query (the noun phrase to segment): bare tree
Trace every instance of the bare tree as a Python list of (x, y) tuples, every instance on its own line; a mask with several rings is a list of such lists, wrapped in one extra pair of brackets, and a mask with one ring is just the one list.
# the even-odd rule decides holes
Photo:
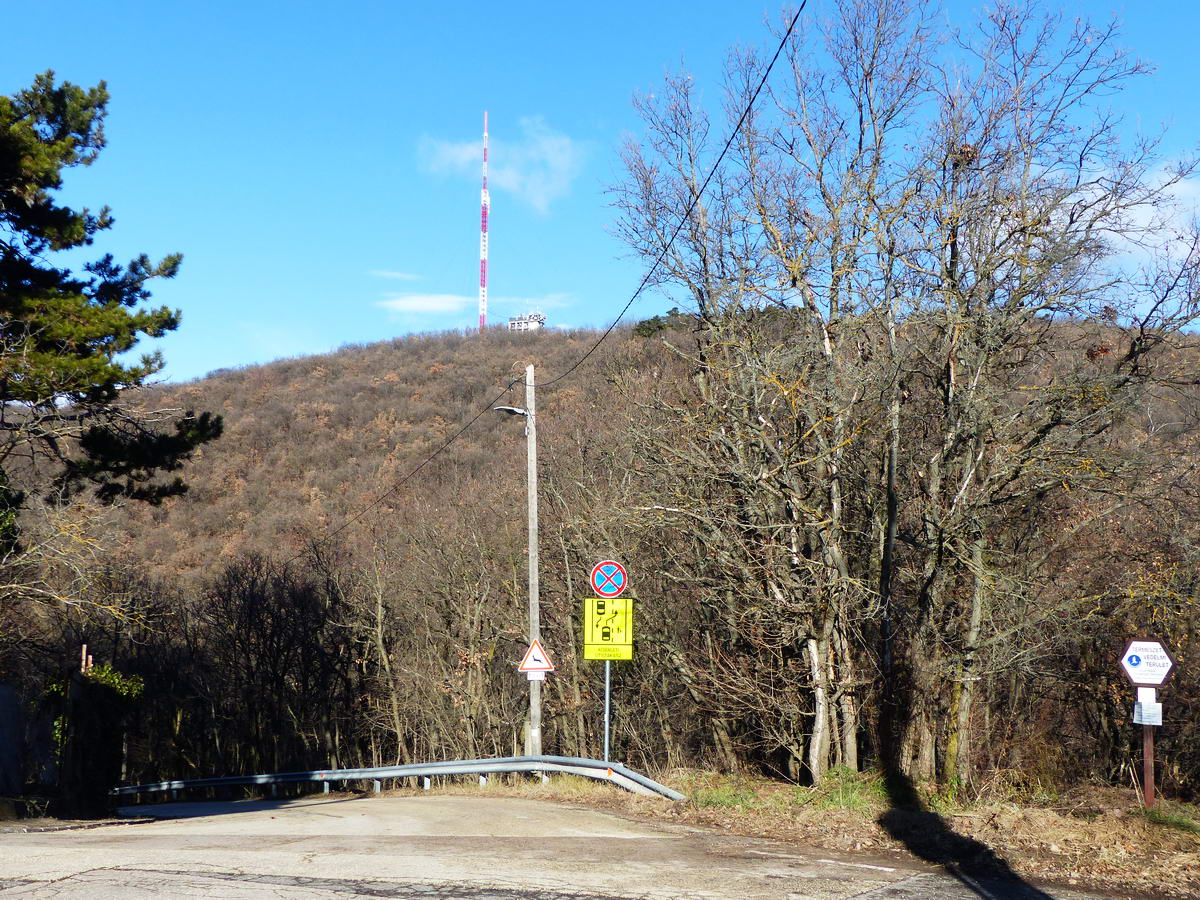
[[(1153, 141), (1124, 138), (1120, 119), (1097, 105), (1143, 69), (1115, 47), (1116, 29), (1062, 24), (1027, 7), (1001, 6), (966, 36), (938, 31), (932, 11), (921, 3), (842, 0), (818, 29), (788, 42), (792, 78), (746, 119), (707, 196), (698, 192), (715, 154), (711, 127), (690, 76), (671, 77), (661, 95), (639, 101), (648, 136), (625, 151), (629, 179), (617, 189), (624, 238), (648, 258), (666, 249), (678, 215), (693, 210), (660, 269), (663, 288), (686, 295), (695, 314), (694, 342), (672, 344), (692, 372), (683, 392), (659, 391), (640, 430), (647, 475), (671, 498), (644, 511), (667, 518), (695, 544), (677, 569), (705, 587), (706, 633), (723, 650), (695, 662), (730, 708), (748, 711), (759, 744), (783, 747), (818, 779), (832, 760), (856, 766), (863, 676), (879, 689), (885, 711), (874, 732), (902, 769), (922, 777), (968, 777), (971, 723), (982, 659), (994, 672), (1003, 654), (1053, 612), (1027, 615), (1055, 550), (1119, 505), (1138, 455), (1108, 439), (1149, 381), (1183, 377), (1167, 370), (1165, 348), (1196, 316), (1196, 238), (1147, 227), (1191, 165), (1162, 166)], [(726, 119), (737, 122), (762, 71), (762, 61), (745, 51), (732, 56), (727, 77)], [(1037, 509), (1070, 491), (1104, 495), (1089, 519), (1057, 534)], [(1102, 324), (1113, 346), (1061, 363), (1067, 330), (1085, 321)]]

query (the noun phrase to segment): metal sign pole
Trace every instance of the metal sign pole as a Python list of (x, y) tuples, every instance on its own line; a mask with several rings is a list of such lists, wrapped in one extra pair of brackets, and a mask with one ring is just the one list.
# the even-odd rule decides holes
[(611, 754), (611, 660), (633, 659), (632, 598), (619, 596), (628, 588), (628, 574), (623, 564), (607, 558), (597, 563), (591, 570), (589, 581), (597, 596), (584, 600), (584, 658), (604, 660), (604, 707), (603, 762), (609, 762)]
[(610, 683), (611, 662), (606, 659), (604, 669), (605, 674), (604, 695), (604, 736), (603, 759), (606, 763), (610, 761)]
[(1143, 773), (1145, 806), (1150, 809), (1155, 803), (1154, 745), (1153, 725), (1143, 724)]

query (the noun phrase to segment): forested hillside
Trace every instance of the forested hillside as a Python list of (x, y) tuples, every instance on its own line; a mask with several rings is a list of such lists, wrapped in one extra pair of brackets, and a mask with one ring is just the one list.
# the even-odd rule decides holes
[[(627, 563), (637, 604), (635, 660), (615, 666), (615, 757), (652, 768), (702, 765), (819, 783), (833, 767), (882, 767), (953, 789), (1053, 787), (1084, 779), (1130, 784), (1139, 745), (1117, 656), (1129, 635), (1154, 634), (1175, 650), (1179, 676), (1165, 689), (1159, 777), (1167, 793), (1193, 798), (1200, 789), (1199, 583), (1200, 233), (1175, 200), (1195, 164), (1160, 159), (1151, 140), (1127, 140), (1121, 121), (1093, 104), (1140, 72), (1105, 31), (1004, 7), (951, 41), (922, 6), (843, 3), (817, 30), (827, 52), (813, 56), (800, 36), (783, 47), (787, 74), (750, 117), (765, 61), (739, 50), (728, 61), (725, 123), (718, 129), (689, 75), (638, 101), (646, 133), (624, 149), (617, 231), (682, 310), (614, 332), (585, 360), (598, 335), (570, 333), (417, 336), (125, 393), (141, 422), (202, 408), (223, 416), (224, 436), (187, 447), (189, 492), (113, 514), (75, 495), (27, 505), (22, 575), (30, 587), (1, 609), (0, 670), (49, 721), (72, 722), (60, 685), (86, 642), (119, 700), (101, 732), (127, 780), (506, 754), (522, 751), (526, 690), (515, 669), (525, 647), (525, 444), (518, 419), (487, 411), (492, 403), (521, 407), (524, 365), (538, 367), (542, 637), (558, 668), (545, 685), (544, 751), (598, 755), (600, 665), (580, 659), (580, 604), (591, 564), (607, 556)], [(82, 745), (68, 727), (62, 754)], [(961, 49), (955, 65), (929, 62)]]
[[(214, 373), (201, 380), (139, 397), (147, 407), (207, 404), (224, 415), (228, 427), (220, 449), (197, 454), (188, 495), (153, 509), (130, 509), (131, 529), (140, 552), (164, 576), (210, 573), (244, 552), (301, 552), (310, 538), (320, 537), (372, 503), (434, 451), (490, 401), (519, 406), (523, 399), (524, 365), (534, 363), (547, 377), (568, 367), (595, 341), (595, 334), (512, 335), (497, 329), (483, 338), (453, 333), (344, 348), (336, 353)], [(500, 414), (489, 414), (456, 440), (449, 452), (421, 471), (401, 492), (384, 498), (364, 521), (370, 525), (385, 524), (414, 504), (435, 510), (460, 500), (500, 510), (489, 513), (498, 528), (524, 522), (524, 442), (520, 427)], [(544, 395), (545, 416), (552, 423), (584, 396), (605, 388), (594, 368)], [(614, 425), (602, 416), (592, 424), (607, 436)], [(554, 438), (554, 424), (547, 425), (546, 441)], [(497, 399), (515, 379), (518, 384)]]
[[(1197, 785), (1194, 659), (1196, 589), (1188, 568), (1196, 529), (1194, 454), (1198, 400), (1193, 388), (1139, 396), (1103, 440), (1105, 451), (1056, 462), (1055, 483), (1011, 512), (1000, 503), (981, 562), (994, 591), (977, 619), (969, 611), (979, 588), (969, 569), (948, 577), (940, 607), (919, 622), (921, 472), (907, 459), (901, 466), (897, 583), (889, 611), (869, 567), (880, 565), (884, 444), (874, 422), (861, 422), (848, 440), (857, 468), (845, 474), (850, 558), (830, 648), (812, 664), (809, 620), (819, 586), (771, 584), (792, 568), (775, 560), (777, 534), (828, 526), (811, 515), (813, 491), (794, 525), (758, 519), (779, 494), (769, 480), (817, 455), (793, 450), (780, 472), (745, 460), (733, 422), (779, 447), (793, 407), (773, 400), (774, 425), (704, 408), (695, 353), (704, 336), (686, 316), (668, 327), (617, 332), (582, 370), (539, 393), (543, 634), (559, 670), (547, 680), (546, 752), (590, 756), (599, 753), (600, 665), (579, 658), (580, 600), (591, 562), (610, 554), (628, 563), (638, 604), (636, 660), (615, 666), (615, 752), (639, 765), (745, 767), (809, 781), (833, 764), (867, 767), (881, 761), (891, 678), (910, 678), (912, 630), (921, 624), (944, 635), (925, 662), (936, 679), (922, 698), (952, 711), (931, 715), (933, 777), (943, 774), (952, 750), (963, 781), (1060, 784), (1084, 777), (1125, 780), (1137, 747), (1116, 659), (1124, 636), (1149, 629), (1171, 641), (1185, 673), (1167, 695), (1171, 715), (1160, 745), (1168, 790), (1190, 795)], [(128, 717), (128, 779), (520, 753), (526, 691), (514, 668), (525, 647), (524, 442), (519, 421), (489, 412), (414, 478), (400, 480), (532, 362), (546, 379), (568, 367), (595, 339), (585, 333), (415, 337), (214, 375), (143, 398), (157, 409), (192, 404), (222, 413), (227, 433), (190, 470), (191, 491), (158, 509), (128, 507), (103, 540), (123, 548), (92, 572), (78, 604), (39, 611), (41, 634), (5, 651), (31, 690), (75, 664), (84, 641), (96, 659), (145, 684)], [(1074, 384), (1079, 366), (1100, 368), (1120, 351), (1121, 331), (1102, 324), (1067, 323), (1038, 331), (1041, 353), (1016, 380)], [(798, 318), (746, 315), (737, 326), (768, 337), (763, 353), (787, 353)], [(821, 569), (811, 536), (793, 545), (807, 579)], [(912, 397), (911, 452), (926, 444), (918, 403)], [(1199, 350), (1185, 337), (1170, 357), (1188, 369)], [(976, 680), (968, 714), (957, 711), (965, 670)], [(826, 716), (826, 743), (813, 752), (814, 715)], [(719, 465), (711, 440), (733, 452)], [(520, 384), (504, 399), (521, 406)], [(1089, 468), (1109, 473), (1097, 487)], [(829, 702), (816, 706), (822, 678)], [(974, 626), (974, 647), (958, 635)]]

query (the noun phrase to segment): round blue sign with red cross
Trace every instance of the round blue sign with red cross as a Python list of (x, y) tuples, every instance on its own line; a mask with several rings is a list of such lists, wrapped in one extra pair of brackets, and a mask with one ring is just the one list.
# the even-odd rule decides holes
[(625, 589), (628, 583), (627, 572), (621, 564), (612, 560), (605, 560), (596, 564), (592, 569), (590, 579), (591, 585), (596, 595), (605, 598), (614, 598), (620, 595)]

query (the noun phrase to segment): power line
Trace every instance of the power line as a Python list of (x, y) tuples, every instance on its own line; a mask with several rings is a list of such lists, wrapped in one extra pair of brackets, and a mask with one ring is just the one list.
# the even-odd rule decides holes
[(670, 251), (683, 226), (687, 223), (724, 159), (750, 113), (773, 68), (791, 35), (808, 0), (802, 0), (761, 79), (745, 107), (737, 124), (730, 134), (721, 152), (698, 191), (694, 195), (667, 242), (631, 297), (614, 320), (582, 357), (568, 369), (554, 378), (544, 382), (539, 386), (546, 388), (565, 378), (582, 365), (609, 336), (647, 286)]
[[(380, 505), (442, 453), (481, 418), (518, 383), (523, 379), (518, 378), (512, 381), (481, 408), (474, 417), (469, 420), (440, 445), (437, 449), (380, 495), (358, 511), (348, 517), (336, 528), (329, 532), (317, 542), (318, 545), (325, 544), (352, 524)], [(303, 552), (289, 559), (284, 565), (287, 566), (304, 555)]]
[[(689, 220), (744, 124), (793, 32), (809, 0), (803, 0), (791, 20), (775, 52), (718, 157), (701, 186), (695, 193), (668, 240), (629, 299), (616, 317), (589, 349), (570, 367), (550, 380), (541, 383), (539, 387), (546, 388), (566, 378), (579, 368), (611, 334), (650, 282), (670, 251), (682, 228)], [(324, 544), (377, 507), (446, 450), (480, 419), (522, 379), (518, 378), (512, 381), (434, 451), (380, 495), (323, 537), (316, 543)], [(288, 560), (285, 566), (301, 557), (302, 553)]]

